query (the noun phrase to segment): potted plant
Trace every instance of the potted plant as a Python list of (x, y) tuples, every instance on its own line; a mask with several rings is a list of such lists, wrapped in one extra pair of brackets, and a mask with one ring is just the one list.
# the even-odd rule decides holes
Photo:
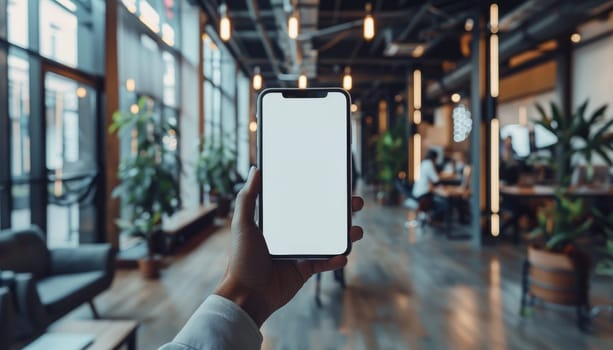
[(376, 147), (377, 178), (380, 188), (377, 197), (384, 205), (393, 205), (398, 203), (398, 194), (394, 184), (406, 161), (406, 149), (403, 136), (404, 126), (400, 125), (392, 129), (386, 131), (378, 136), (375, 141)]
[(217, 211), (219, 216), (225, 217), (229, 214), (230, 204), (234, 194), (234, 186), (239, 179), (236, 170), (237, 163), (236, 158), (236, 152), (232, 149), (224, 145), (223, 142), (218, 143), (210, 142), (207, 143), (203, 142), (204, 146), (198, 157), (196, 165), (196, 176), (199, 183), (208, 191), (211, 201), (217, 204)]
[(138, 102), (138, 112), (135, 108), (128, 112), (117, 111), (113, 115), (113, 123), (109, 129), (110, 133), (116, 133), (122, 137), (131, 139), (131, 152), (123, 157), (119, 165), (118, 176), (120, 183), (112, 192), (113, 197), (119, 197), (129, 210), (128, 217), (117, 220), (117, 224), (124, 232), (143, 237), (147, 245), (147, 256), (138, 262), (140, 270), (146, 278), (156, 278), (159, 274), (159, 260), (155, 258), (154, 249), (154, 240), (161, 227), (163, 215), (171, 215), (177, 211), (181, 205), (178, 177), (181, 166), (180, 160), (172, 145), (176, 141), (177, 131), (168, 123), (163, 121), (153, 113), (153, 102), (143, 96)]
[(522, 299), (522, 313), (526, 312), (526, 298), (527, 294), (552, 303), (576, 305), (578, 309), (578, 319), (580, 327), (584, 327), (586, 319), (584, 311), (588, 303), (590, 256), (583, 248), (581, 243), (592, 224), (592, 220), (583, 200), (574, 198), (568, 192), (572, 170), (578, 158), (584, 158), (589, 168), (594, 154), (599, 154), (607, 163), (612, 164), (607, 152), (613, 149), (613, 141), (606, 133), (613, 124), (613, 119), (597, 127), (605, 115), (606, 105), (599, 108), (588, 117), (586, 113), (588, 104), (587, 100), (571, 116), (563, 115), (557, 105), (551, 103), (550, 114), (546, 113), (542, 106), (536, 105), (541, 118), (535, 122), (552, 133), (558, 138), (558, 142), (552, 149), (552, 156), (549, 160), (549, 166), (557, 172), (558, 178), (553, 204), (541, 210), (537, 227), (529, 236), (537, 242), (529, 246), (527, 262), (524, 266), (524, 291)]
[(595, 218), (603, 232), (606, 240), (603, 248), (601, 251), (601, 257), (596, 267), (595, 273), (600, 275), (613, 277), (613, 211), (607, 215), (598, 210), (595, 210)]

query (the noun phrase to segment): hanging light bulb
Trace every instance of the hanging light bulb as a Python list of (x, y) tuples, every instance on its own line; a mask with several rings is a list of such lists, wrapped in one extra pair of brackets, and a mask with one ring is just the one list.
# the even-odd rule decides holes
[(375, 35), (375, 26), (374, 19), (371, 14), (372, 6), (370, 3), (367, 3), (365, 7), (366, 10), (366, 14), (363, 21), (363, 35), (364, 39), (368, 41), (373, 39)]
[(299, 77), (298, 82), (298, 86), (300, 89), (304, 89), (307, 88), (308, 81), (307, 77), (303, 72)]
[(291, 39), (295, 39), (298, 37), (299, 31), (299, 23), (297, 14), (295, 10), (294, 10), (288, 20), (288, 34)]
[(351, 90), (352, 86), (352, 79), (350, 67), (346, 66), (345, 70), (342, 83), (343, 89), (347, 90), (347, 91)]
[(224, 2), (220, 6), (220, 13), (221, 15), (219, 32), (220, 36), (223, 41), (227, 41), (230, 40), (231, 36), (231, 25), (230, 20), (227, 15), (227, 6)]
[(255, 67), (254, 72), (254, 74), (252, 82), (253, 89), (256, 90), (256, 91), (261, 89), (262, 87), (262, 81), (263, 83), (262, 77), (260, 73), (260, 69), (259, 67)]

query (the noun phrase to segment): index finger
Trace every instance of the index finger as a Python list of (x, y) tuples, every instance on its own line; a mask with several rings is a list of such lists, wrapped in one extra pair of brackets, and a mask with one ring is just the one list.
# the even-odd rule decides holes
[(362, 209), (364, 205), (364, 201), (362, 197), (358, 196), (353, 196), (352, 199), (351, 203), (352, 207), (352, 212), (356, 212), (361, 210)]

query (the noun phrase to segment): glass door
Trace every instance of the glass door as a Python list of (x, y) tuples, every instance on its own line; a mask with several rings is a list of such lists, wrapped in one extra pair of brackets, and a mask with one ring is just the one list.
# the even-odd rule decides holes
[(93, 86), (67, 77), (54, 72), (46, 72), (44, 78), (45, 128), (45, 156), (48, 197), (47, 198), (47, 241), (49, 246), (75, 246), (82, 242), (96, 242), (98, 221), (95, 200), (100, 175), (98, 164), (98, 143), (97, 92)]

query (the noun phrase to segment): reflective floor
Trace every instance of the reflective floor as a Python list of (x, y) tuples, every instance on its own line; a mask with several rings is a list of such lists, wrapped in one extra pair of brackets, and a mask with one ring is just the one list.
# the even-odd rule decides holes
[[(502, 241), (476, 252), (465, 242), (448, 240), (443, 233), (430, 229), (407, 229), (403, 226), (407, 216), (406, 209), (379, 206), (367, 195), (366, 207), (355, 220), (365, 228), (366, 236), (354, 249), (346, 269), (347, 288), (343, 291), (333, 279), (332, 273), (324, 274), (322, 281), (322, 308), (317, 307), (314, 298), (315, 280), (311, 280), (292, 302), (272, 316), (263, 327), (264, 349), (606, 349), (613, 348), (613, 313), (602, 313), (593, 320), (593, 334), (585, 335), (576, 328), (573, 309), (537, 305), (532, 316), (524, 319), (519, 316), (520, 284), (521, 265), (526, 248)], [(152, 349), (171, 339), (202, 299), (212, 291), (223, 271), (229, 239), (227, 224), (210, 235), (202, 244), (195, 244), (192, 250), (176, 257), (159, 282), (144, 282), (136, 271), (120, 270), (112, 289), (97, 299), (100, 314), (109, 318), (137, 318), (143, 323), (139, 331), (139, 349)], [(613, 281), (594, 278), (590, 294), (592, 304), (613, 304)], [(89, 309), (80, 308), (69, 317), (90, 318)], [(464, 229), (454, 226), (455, 231)]]

